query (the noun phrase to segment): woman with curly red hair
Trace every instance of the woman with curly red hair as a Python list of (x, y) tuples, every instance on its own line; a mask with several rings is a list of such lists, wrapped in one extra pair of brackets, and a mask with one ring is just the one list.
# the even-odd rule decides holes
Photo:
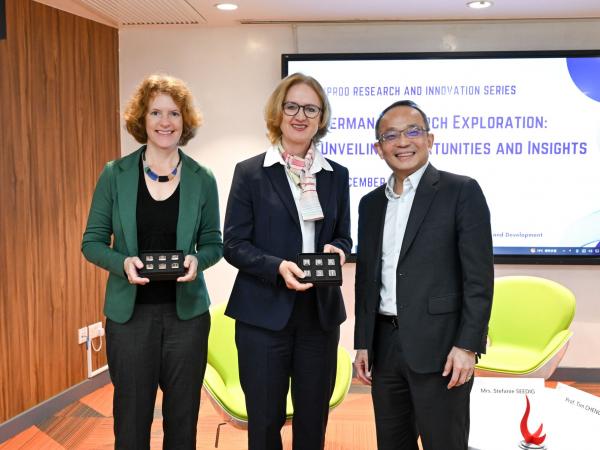
[[(151, 75), (143, 80), (130, 100), (125, 112), (126, 129), (143, 146), (130, 155), (108, 163), (101, 174), (96, 187), (82, 244), (82, 252), (89, 261), (109, 271), (105, 302), (107, 353), (110, 376), (115, 388), (113, 407), (116, 449), (149, 449), (156, 394), (159, 385), (163, 393), (164, 449), (195, 449), (200, 395), (207, 358), (207, 345), (210, 326), (209, 297), (202, 272), (222, 257), (222, 247), (216, 182), (210, 170), (198, 164), (179, 149), (191, 139), (201, 122), (201, 115), (194, 109), (192, 96), (188, 88), (181, 80), (166, 75)], [(182, 250), (185, 273), (174, 280), (151, 280), (138, 272), (145, 267), (139, 256), (141, 252)]]

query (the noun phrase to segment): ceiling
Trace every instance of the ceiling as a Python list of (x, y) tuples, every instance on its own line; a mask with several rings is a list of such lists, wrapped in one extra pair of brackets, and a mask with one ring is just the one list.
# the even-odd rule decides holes
[(249, 23), (365, 22), (373, 21), (454, 20), (481, 20), (583, 18), (600, 18), (600, 0), (496, 0), (490, 9), (475, 10), (465, 7), (466, 0), (258, 0), (232, 0), (240, 5), (236, 11), (219, 11), (213, 5), (220, 0), (37, 0), (42, 3), (92, 18), (99, 18), (102, 22), (119, 27), (159, 24), (184, 25), (224, 26)]

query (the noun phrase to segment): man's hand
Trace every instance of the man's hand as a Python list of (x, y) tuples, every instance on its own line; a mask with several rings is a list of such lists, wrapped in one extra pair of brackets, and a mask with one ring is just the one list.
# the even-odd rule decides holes
[(453, 346), (448, 356), (442, 376), (448, 376), (451, 372), (452, 374), (451, 378), (447, 386), (449, 389), (460, 386), (470, 381), (471, 378), (474, 372), (475, 360), (475, 353), (471, 351)]
[(368, 350), (357, 350), (354, 365), (357, 375), (360, 381), (367, 385), (371, 385), (372, 379), (370, 371), (368, 369)]
[(304, 278), (304, 274), (303, 270), (298, 267), (294, 262), (285, 260), (280, 263), (279, 269), (279, 273), (282, 277), (285, 282), (287, 288), (292, 290), (301, 291), (305, 291), (312, 287), (312, 283), (300, 283), (297, 278)]

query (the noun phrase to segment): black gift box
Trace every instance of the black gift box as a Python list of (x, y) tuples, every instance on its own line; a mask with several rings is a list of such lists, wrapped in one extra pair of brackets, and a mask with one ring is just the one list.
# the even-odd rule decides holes
[(154, 251), (141, 253), (139, 257), (144, 265), (144, 268), (138, 270), (139, 277), (146, 278), (152, 280), (174, 280), (181, 276), (185, 275), (186, 271), (183, 265), (184, 259), (183, 251)]
[(342, 276), (340, 260), (340, 255), (337, 253), (302, 253), (298, 255), (298, 265), (304, 272), (306, 277), (298, 280), (302, 283), (312, 283), (316, 286), (342, 286)]

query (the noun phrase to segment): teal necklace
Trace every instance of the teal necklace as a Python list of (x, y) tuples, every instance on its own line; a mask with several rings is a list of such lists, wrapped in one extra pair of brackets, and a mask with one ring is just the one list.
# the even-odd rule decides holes
[(146, 174), (151, 180), (159, 182), (167, 182), (173, 179), (177, 174), (179, 166), (181, 162), (181, 155), (179, 155), (179, 159), (177, 164), (173, 170), (167, 175), (159, 175), (152, 171), (147, 162), (145, 156), (145, 149), (142, 153), (142, 159), (143, 169)]

